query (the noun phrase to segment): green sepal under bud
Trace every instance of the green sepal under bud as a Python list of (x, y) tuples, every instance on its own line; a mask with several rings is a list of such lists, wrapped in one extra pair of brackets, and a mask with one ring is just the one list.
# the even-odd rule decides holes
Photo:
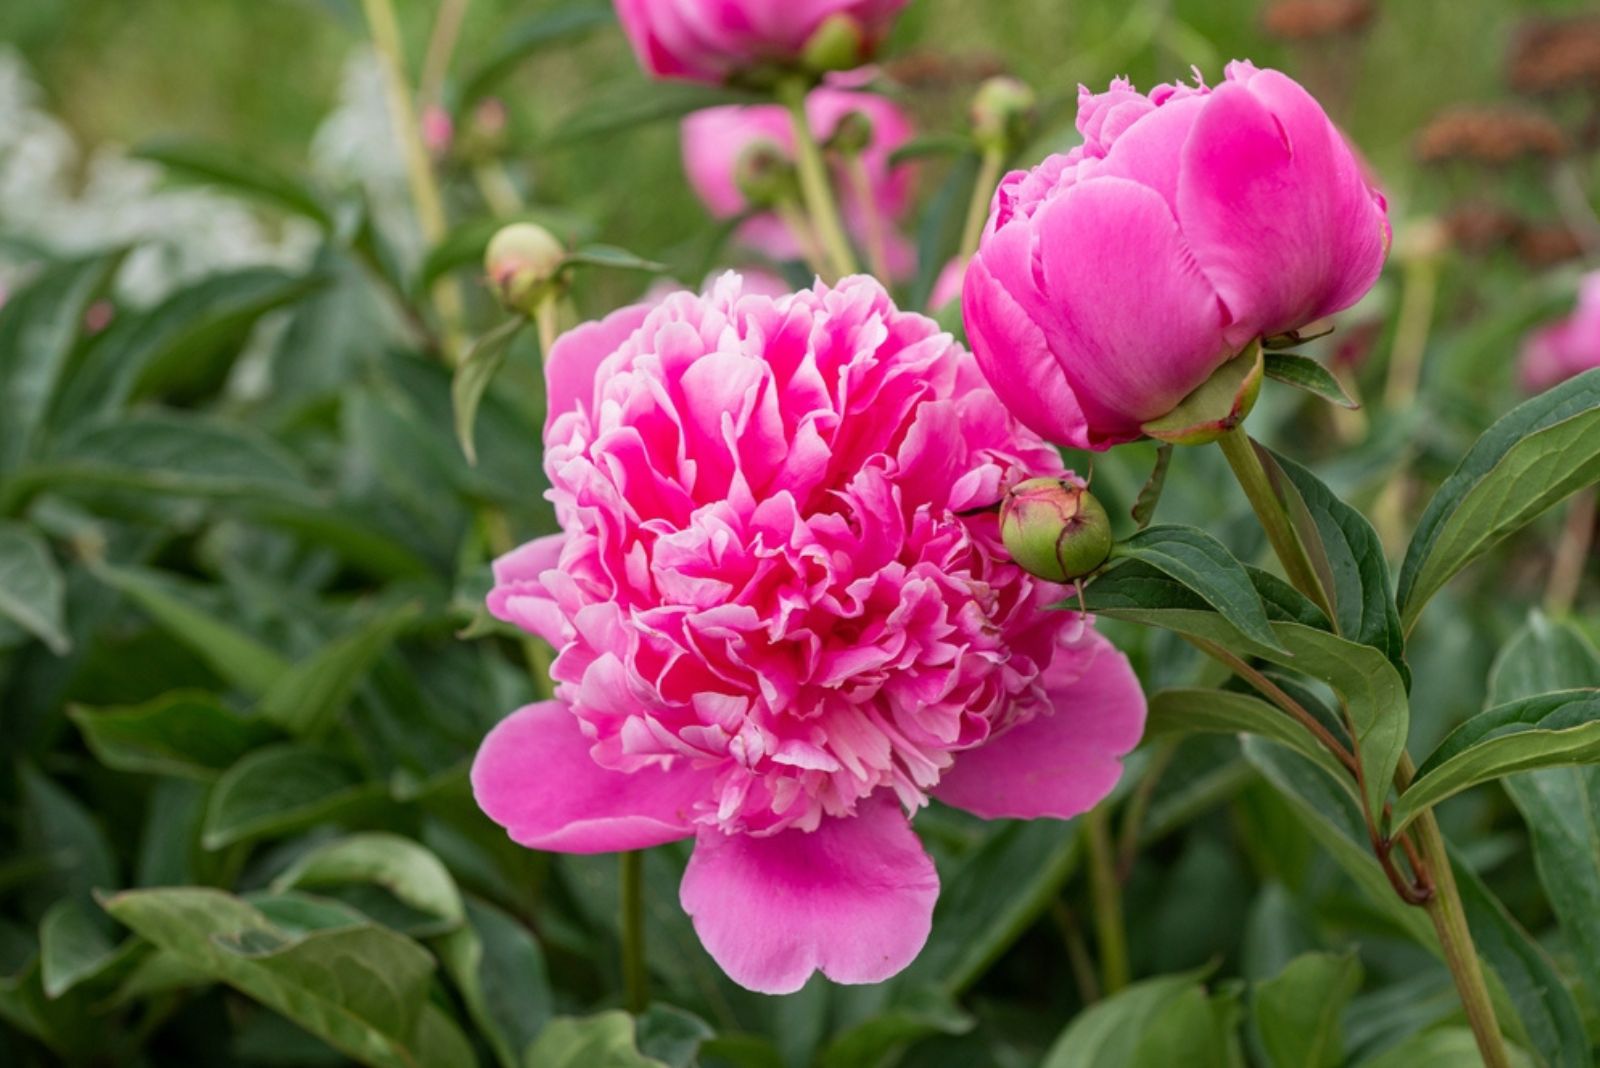
[(970, 117), (974, 138), (982, 149), (1009, 152), (1021, 146), (1030, 137), (1036, 114), (1037, 98), (1033, 89), (1024, 82), (1010, 76), (996, 76), (985, 81), (974, 96), (970, 111)]
[(485, 255), (485, 268), (490, 286), (504, 307), (511, 311), (532, 317), (553, 286), (559, 286), (568, 251), (549, 231), (538, 225), (524, 222), (509, 225), (499, 230), (489, 242)]
[(794, 162), (780, 145), (770, 140), (759, 140), (750, 144), (740, 155), (735, 166), (735, 184), (751, 208), (768, 209), (780, 204), (797, 202), (801, 194)]
[(1108, 559), (1114, 545), (1110, 521), (1104, 507), (1074, 478), (1046, 478), (1027, 479), (1010, 490), (1000, 504), (1000, 526), (1002, 541), (1015, 562), (1027, 572), (1039, 578), (1064, 584), (1090, 575)]
[(1144, 433), (1160, 441), (1180, 445), (1202, 445), (1216, 441), (1242, 423), (1253, 408), (1259, 395), (1264, 371), (1263, 348), (1257, 340), (1236, 356), (1226, 362), (1170, 412), (1141, 426)]
[(859, 21), (847, 14), (837, 13), (823, 20), (803, 46), (800, 58), (803, 68), (816, 74), (857, 69), (867, 57), (868, 43), (863, 29)]

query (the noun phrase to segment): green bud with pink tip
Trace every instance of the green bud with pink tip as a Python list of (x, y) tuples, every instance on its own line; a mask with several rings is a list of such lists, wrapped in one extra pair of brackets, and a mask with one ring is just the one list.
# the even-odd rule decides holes
[(1039, 578), (1062, 583), (1082, 578), (1097, 570), (1110, 556), (1113, 544), (1110, 520), (1104, 508), (1076, 478), (1042, 478), (1027, 479), (1011, 489), (1000, 504), (1000, 526), (1003, 543), (1015, 562), (1026, 571)]

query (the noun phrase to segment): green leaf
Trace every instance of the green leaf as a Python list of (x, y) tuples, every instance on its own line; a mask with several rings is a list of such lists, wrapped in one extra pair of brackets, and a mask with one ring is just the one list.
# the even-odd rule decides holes
[(1174, 447), (1166, 442), (1157, 447), (1155, 464), (1151, 474), (1140, 490), (1132, 511), (1132, 517), (1138, 529), (1142, 530), (1149, 526), (1159, 501), (1164, 486)]
[(281, 745), (258, 750), (227, 770), (212, 791), (205, 818), (202, 841), (207, 849), (218, 849), (234, 843), (284, 835), (339, 818), (370, 806), (381, 793), (379, 785), (363, 782), (357, 772), (339, 759), (317, 750), (295, 745)]
[(665, 1064), (670, 1068), (698, 1068), (700, 1048), (716, 1034), (707, 1023), (691, 1013), (666, 1005), (657, 1003), (650, 1006), (636, 1021), (636, 1040), (640, 1052)]
[(202, 657), (220, 676), (251, 695), (265, 694), (291, 669), (287, 659), (194, 603), (190, 595), (171, 579), (153, 571), (99, 564), (92, 566), (95, 576), (133, 601), (173, 637)]
[(528, 1068), (666, 1068), (662, 1062), (637, 1051), (634, 1020), (626, 1012), (612, 1010), (587, 1017), (558, 1017), (548, 1023), (537, 1040), (527, 1051), (524, 1062)]
[(1284, 744), (1315, 763), (1354, 798), (1354, 780), (1338, 761), (1309, 730), (1287, 713), (1259, 698), (1248, 694), (1224, 690), (1195, 688), (1162, 690), (1149, 698), (1145, 740), (1186, 736), (1193, 733), (1256, 734)]
[(278, 733), (260, 720), (241, 716), (209, 694), (177, 690), (140, 705), (96, 708), (73, 706), (68, 711), (95, 757), (108, 767), (130, 772), (211, 780), (254, 749), (276, 738)]
[(615, 20), (610, 5), (593, 3), (575, 3), (522, 19), (498, 34), (473, 71), (465, 77), (460, 92), (461, 99), (468, 105), (490, 93), (496, 83), (508, 75), (516, 66), (545, 48), (568, 41)]
[(160, 139), (136, 146), (130, 155), (158, 163), (175, 176), (250, 197), (311, 220), (326, 230), (334, 227), (333, 217), (321, 194), (297, 178), (248, 157), (232, 147), (180, 139)]
[(1077, 863), (1079, 835), (1076, 821), (1039, 820), (995, 825), (978, 847), (965, 857), (955, 872), (944, 879), (928, 943), (900, 980), (907, 989), (935, 987), (954, 997), (972, 984), (1004, 953), (1049, 906)]
[(1281, 497), (1288, 494), (1283, 482), (1286, 477), (1298, 499), (1290, 507), (1296, 513), (1301, 506), (1316, 530), (1315, 560), (1319, 570), (1326, 569), (1325, 582), (1334, 601), (1335, 630), (1343, 636), (1383, 651), (1409, 687), (1409, 670), (1404, 660), (1405, 640), (1392, 593), (1389, 571), (1381, 539), (1365, 517), (1338, 497), (1307, 468), (1256, 445), (1256, 449)]
[(24, 763), (19, 770), (22, 803), (21, 836), (22, 852), (49, 857), (48, 868), (28, 883), (42, 901), (51, 904), (64, 899), (89, 900), (92, 890), (117, 886), (116, 866), (110, 844), (91, 811), (59, 784)]
[(529, 931), (512, 916), (484, 902), (468, 897), (464, 905), (467, 923), (432, 943), (461, 995), (477, 1031), (489, 1042), (502, 1068), (520, 1068), (523, 1053), (553, 1015), (554, 999), (542, 949)]
[[(1272, 627), (1280, 645), (1289, 655), (1252, 641), (1182, 586), (1153, 571), (1130, 571), (1126, 564), (1095, 580), (1085, 592), (1089, 611), (1113, 618), (1164, 628), (1269, 661), (1327, 683), (1343, 698), (1351, 732), (1365, 771), (1364, 796), (1371, 812), (1382, 812), (1394, 772), (1404, 751), (1409, 720), (1409, 704), (1404, 681), (1385, 655), (1373, 647), (1356, 643), (1299, 622), (1273, 622)], [(1276, 595), (1262, 597), (1270, 612), (1291, 598), (1280, 589), (1269, 587)]]
[(1339, 1022), (1347, 1004), (1361, 986), (1362, 966), (1354, 954), (1307, 953), (1294, 959), (1279, 975), (1255, 985), (1253, 996), (1253, 1015), (1264, 1048), (1274, 1068), (1337, 1068), (1345, 1062)]
[(1417, 777), (1396, 802), (1391, 819), (1391, 834), (1397, 834), (1419, 815), (1449, 797), (1478, 784), (1520, 772), (1546, 768), (1600, 763), (1600, 690), (1577, 690), (1541, 695), (1494, 708), (1473, 717), (1446, 737), (1419, 769)]
[(1430, 502), (1418, 524), (1399, 576), (1398, 601), (1403, 622), (1408, 632), (1431, 596), (1451, 577), (1501, 540), (1570, 494), (1600, 479), (1600, 368), (1575, 377), (1521, 405), (1495, 423), (1476, 442)]
[(1264, 372), (1266, 377), (1312, 394), (1332, 403), (1351, 410), (1360, 408), (1360, 404), (1352, 399), (1339, 380), (1316, 360), (1291, 352), (1268, 352), (1264, 359)]
[(1046, 1056), (1041, 1068), (1125, 1068), (1132, 1064), (1146, 1030), (1161, 1013), (1198, 985), (1210, 969), (1158, 977), (1136, 983), (1085, 1010), (1059, 1035)]
[(908, 162), (944, 156), (959, 156), (977, 153), (977, 145), (970, 135), (958, 133), (937, 133), (914, 137), (891, 153), (889, 161), (891, 168)]
[(419, 606), (410, 604), (376, 614), (355, 630), (327, 643), (318, 653), (284, 673), (263, 696), (256, 710), (258, 717), (298, 737), (315, 737), (325, 732), (343, 710), (355, 688), (376, 662), (408, 628), (413, 627), (422, 614)]
[[(1572, 947), (1579, 973), (1590, 991), (1600, 991), (1600, 766), (1541, 770), (1508, 778), (1502, 783), (1527, 825), (1538, 875), (1562, 929)], [(1490, 675), (1490, 702), (1508, 702), (1548, 689), (1600, 686), (1600, 655), (1579, 630), (1567, 623), (1553, 623), (1535, 611), (1528, 622), (1499, 652)]]
[(668, 269), (665, 264), (643, 258), (625, 249), (614, 246), (599, 244), (590, 244), (574, 250), (563, 257), (561, 267), (589, 266), (654, 273), (660, 273)]
[(506, 321), (480, 337), (454, 373), (451, 388), (452, 404), (456, 433), (463, 452), (470, 463), (477, 464), (474, 432), (477, 412), (484, 393), (509, 354), (512, 343), (527, 323), (525, 319), (518, 317)]
[(1141, 426), (1144, 433), (1160, 441), (1173, 444), (1194, 445), (1210, 443), (1244, 420), (1258, 397), (1262, 379), (1263, 351), (1258, 341), (1225, 363), (1168, 413)]
[(315, 892), (357, 884), (377, 885), (407, 906), (432, 918), (428, 928), (412, 932), (420, 936), (442, 935), (459, 927), (466, 919), (461, 896), (447, 867), (430, 851), (407, 838), (384, 832), (370, 832), (349, 836), (318, 847), (302, 856), (272, 882), (273, 890), (280, 893), (295, 889)]
[(1145, 528), (1115, 546), (1112, 555), (1139, 561), (1168, 575), (1196, 594), (1254, 643), (1285, 653), (1272, 631), (1261, 599), (1244, 567), (1219, 541), (1197, 528), (1164, 525)]
[[(284, 929), (259, 910), (233, 896), (212, 889), (174, 888), (122, 892), (104, 901), (106, 911), (150, 941), (191, 966), (257, 1000), (363, 1064), (386, 1068), (452, 1067), (472, 1063), (462, 1059), (463, 1046), (436, 1035), (442, 1025), (425, 1011), (433, 960), (421, 946), (408, 938), (369, 924), (300, 933)], [(424, 1047), (444, 1053), (443, 1059), (423, 1061)]]
[(41, 640), (57, 656), (65, 655), (73, 647), (65, 623), (65, 581), (45, 542), (29, 527), (17, 522), (0, 521), (0, 619), (10, 620)]
[(758, 94), (679, 82), (644, 82), (631, 79), (624, 83), (594, 92), (549, 134), (542, 148), (549, 149), (568, 146), (633, 129), (646, 124), (679, 119), (692, 112), (723, 105), (760, 103), (764, 101)]
[(1244, 1064), (1237, 1036), (1238, 1021), (1242, 1012), (1236, 992), (1229, 990), (1211, 998), (1198, 983), (1183, 990), (1177, 997), (1161, 1008), (1145, 1026), (1133, 1055), (1128, 1062), (1130, 1068), (1168, 1068), (1179, 1063), (1189, 1068), (1235, 1068)]
[(88, 308), (104, 293), (123, 256), (119, 252), (63, 262), (46, 268), (27, 286), (10, 295), (0, 308), (0, 409), (6, 416), (0, 423), (0, 474), (12, 468), (30, 452), (51, 402), (69, 368)]
[(77, 900), (60, 901), (47, 912), (40, 924), (40, 974), (43, 991), (48, 998), (57, 999), (82, 983), (130, 970), (135, 959), (136, 943), (131, 942), (119, 947), (108, 934), (104, 917), (91, 911), (86, 904)]
[(852, 1068), (856, 1066), (884, 1064), (894, 1051), (932, 1035), (958, 1035), (968, 1033), (977, 1022), (953, 1002), (947, 992), (922, 988), (915, 993), (876, 1013), (866, 1020), (845, 1030), (828, 1045), (817, 1061), (819, 1068)]
[[(1375, 1057), (1361, 1062), (1360, 1068), (1459, 1068), (1482, 1063), (1474, 1035), (1469, 1027), (1459, 1026), (1427, 1031), (1413, 1036)], [(1531, 1062), (1518, 1050), (1509, 1050), (1513, 1068), (1532, 1068)]]

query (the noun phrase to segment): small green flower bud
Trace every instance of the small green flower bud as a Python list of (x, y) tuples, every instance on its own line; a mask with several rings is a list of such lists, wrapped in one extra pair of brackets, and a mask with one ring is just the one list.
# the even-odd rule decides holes
[(737, 160), (735, 170), (735, 184), (752, 208), (763, 209), (799, 199), (799, 188), (795, 165), (780, 145), (770, 140), (756, 140), (746, 147)]
[(548, 294), (548, 288), (556, 283), (567, 252), (559, 241), (544, 228), (532, 223), (516, 223), (500, 229), (490, 241), (485, 254), (485, 267), (490, 286), (504, 307), (511, 311), (530, 316), (534, 315), (540, 302)]
[(1028, 138), (1034, 121), (1037, 98), (1031, 87), (1017, 79), (1006, 76), (996, 76), (987, 80), (981, 85), (972, 102), (970, 115), (974, 136), (981, 148), (1008, 151), (1016, 148)]
[(1002, 541), (1016, 563), (1031, 575), (1054, 582), (1068, 582), (1087, 576), (1101, 566), (1112, 552), (1113, 540), (1109, 518), (1103, 506), (1076, 480), (1069, 478), (1035, 478), (1020, 483), (1009, 491), (999, 506)]
[(841, 117), (827, 143), (827, 147), (842, 154), (851, 156), (861, 154), (873, 141), (873, 125), (871, 119), (863, 111), (851, 110)]
[(863, 26), (855, 17), (841, 13), (836, 13), (823, 20), (802, 48), (801, 63), (806, 70), (816, 73), (851, 70), (860, 67), (867, 57), (868, 43)]

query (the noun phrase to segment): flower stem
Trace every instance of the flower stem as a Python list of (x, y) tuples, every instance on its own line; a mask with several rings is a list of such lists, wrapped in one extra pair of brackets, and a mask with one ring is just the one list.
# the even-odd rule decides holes
[(860, 152), (851, 152), (845, 156), (845, 168), (856, 202), (860, 204), (864, 215), (865, 241), (869, 268), (876, 277), (886, 285), (891, 281), (886, 249), (885, 222), (879, 201), (873, 194), (871, 180)]
[(1258, 518), (1272, 548), (1281, 563), (1290, 582), (1321, 608), (1331, 619), (1334, 615), (1330, 601), (1293, 526), (1283, 502), (1274, 490), (1249, 437), (1241, 425), (1231, 429), (1217, 441)]
[(1550, 574), (1545, 597), (1545, 609), (1551, 616), (1559, 618), (1569, 613), (1575, 602), (1592, 542), (1596, 516), (1596, 492), (1593, 488), (1581, 492), (1570, 501), (1566, 520)]
[(988, 217), (990, 205), (1004, 165), (1004, 152), (999, 146), (991, 146), (984, 150), (979, 172), (975, 181), (964, 225), (959, 254), (963, 262), (971, 259), (977, 252)]
[(803, 80), (787, 79), (778, 86), (778, 95), (790, 113), (796, 148), (796, 165), (803, 198), (828, 260), (831, 274), (827, 281), (832, 282), (857, 270), (854, 254), (844, 229), (831, 181), (821, 150), (811, 130), (805, 107), (807, 88)]
[(1121, 893), (1112, 846), (1107, 805), (1102, 803), (1084, 815), (1084, 824), (1089, 854), (1090, 886), (1101, 971), (1101, 989), (1105, 996), (1113, 995), (1128, 985), (1129, 977), (1126, 937), (1121, 906)]
[(425, 54), (419, 86), (419, 97), (426, 104), (440, 104), (444, 85), (470, 0), (441, 0), (439, 8)]
[(815, 234), (801, 205), (793, 197), (777, 200), (773, 207), (793, 237), (807, 266), (817, 275), (827, 274), (827, 266), (824, 255), (818, 245)]
[(622, 969), (627, 1010), (635, 1014), (642, 1013), (648, 1007), (649, 996), (645, 946), (643, 869), (643, 852), (633, 851), (620, 854)]
[[(1510, 1063), (1477, 952), (1474, 945), (1446, 846), (1433, 810), (1428, 809), (1415, 821), (1413, 828), (1420, 857), (1431, 873), (1435, 891), (1425, 905), (1440, 941), (1446, 964), (1452, 975), (1486, 1068), (1508, 1068)], [(1396, 779), (1403, 785), (1408, 785), (1415, 772), (1410, 756), (1404, 755)]]

